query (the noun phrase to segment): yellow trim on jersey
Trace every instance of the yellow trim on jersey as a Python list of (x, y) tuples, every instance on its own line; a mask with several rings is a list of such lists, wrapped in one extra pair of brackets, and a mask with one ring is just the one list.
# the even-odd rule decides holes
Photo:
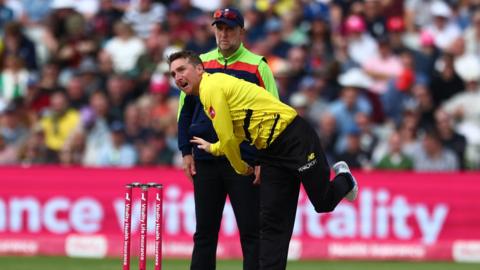
[(223, 73), (216, 73), (214, 74), (204, 73), (200, 85), (200, 99), (206, 114), (212, 121), (215, 130), (219, 139), (219, 141), (211, 145), (210, 149), (213, 155), (225, 155), (237, 173), (244, 174), (248, 171), (248, 165), (241, 158), (239, 144), (244, 140), (248, 141), (258, 149), (263, 149), (268, 147), (297, 115), (296, 110), (281, 102), (264, 89), (254, 84)]

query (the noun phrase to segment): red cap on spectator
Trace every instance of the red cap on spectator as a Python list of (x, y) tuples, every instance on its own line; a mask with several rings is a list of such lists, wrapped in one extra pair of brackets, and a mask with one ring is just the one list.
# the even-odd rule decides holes
[(405, 92), (403, 91), (408, 91), (412, 86), (415, 80), (415, 75), (413, 71), (409, 69), (404, 69), (397, 79), (396, 84), (396, 88), (400, 91)]
[(150, 84), (150, 89), (151, 93), (155, 94), (159, 93), (160, 94), (167, 94), (170, 88), (169, 82), (167, 78), (165, 76), (161, 75), (153, 75)]
[(425, 30), (421, 32), (420, 37), (420, 42), (422, 46), (430, 46), (434, 44), (434, 37), (429, 31), (425, 31)]
[(387, 22), (387, 28), (389, 32), (400, 32), (404, 31), (405, 25), (403, 19), (400, 17), (396, 16), (394, 17), (390, 17)]
[(352, 15), (348, 17), (345, 23), (347, 33), (351, 33), (353, 32), (356, 33), (365, 31), (366, 28), (365, 23), (361, 17), (356, 15)]

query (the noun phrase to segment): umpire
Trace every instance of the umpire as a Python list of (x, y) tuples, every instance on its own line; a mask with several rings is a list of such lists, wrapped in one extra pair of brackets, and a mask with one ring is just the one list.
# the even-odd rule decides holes
[[(260, 179), (254, 175), (246, 176), (237, 174), (225, 157), (216, 157), (192, 145), (190, 141), (194, 136), (201, 137), (212, 143), (218, 140), (211, 121), (205, 114), (198, 96), (187, 96), (182, 92), (180, 98), (178, 128), (179, 147), (183, 156), (183, 165), (186, 175), (193, 180), (194, 188), (196, 219), (197, 224), (194, 236), (194, 245), (190, 270), (212, 270), (216, 268), (216, 254), (218, 235), (227, 194), (230, 199), (239, 229), (242, 250), (244, 259), (243, 264), (243, 270), (259, 269), (259, 189), (256, 184)], [(200, 56), (202, 60), (206, 71), (210, 73), (222, 72), (256, 84), (264, 88), (278, 99), (278, 93), (272, 73), (263, 57), (252, 53), (242, 45), (242, 39), (245, 33), (243, 16), (239, 11), (233, 8), (216, 10), (213, 15), (213, 23), (217, 48)], [(246, 142), (241, 147), (242, 159), (254, 166), (256, 150)], [(259, 173), (260, 167), (256, 166), (255, 170)]]

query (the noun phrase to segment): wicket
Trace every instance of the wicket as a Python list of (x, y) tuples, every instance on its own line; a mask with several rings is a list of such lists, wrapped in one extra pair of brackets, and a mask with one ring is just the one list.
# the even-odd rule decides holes
[(125, 196), (124, 219), (124, 230), (123, 263), (123, 270), (129, 270), (130, 268), (131, 231), (132, 213), (132, 191), (135, 187), (141, 189), (140, 218), (140, 243), (139, 266), (139, 270), (146, 270), (147, 250), (147, 221), (148, 199), (148, 192), (150, 188), (154, 188), (156, 190), (155, 197), (155, 233), (154, 270), (161, 270), (162, 254), (162, 224), (163, 216), (162, 218), (163, 208), (163, 185), (155, 183), (142, 184), (137, 182), (125, 185)]

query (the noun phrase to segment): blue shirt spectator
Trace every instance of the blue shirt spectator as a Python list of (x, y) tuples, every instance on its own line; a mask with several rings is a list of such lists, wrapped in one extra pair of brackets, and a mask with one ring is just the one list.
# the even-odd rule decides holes
[(3, 30), (5, 26), (5, 24), (13, 20), (14, 16), (13, 10), (8, 7), (3, 3), (5, 2), (4, 0), (0, 0), (0, 34), (3, 34)]
[(24, 15), (27, 17), (29, 22), (38, 23), (39, 23), (45, 18), (48, 16), (51, 10), (51, 6), (52, 0), (22, 0), (21, 3), (24, 11)]
[(114, 121), (111, 125), (110, 129), (111, 133), (111, 144), (105, 144), (99, 154), (96, 166), (102, 166), (125, 167), (130, 167), (135, 165), (137, 160), (137, 154), (135, 149), (131, 144), (126, 143), (125, 138), (125, 131), (123, 123), (116, 121)]

